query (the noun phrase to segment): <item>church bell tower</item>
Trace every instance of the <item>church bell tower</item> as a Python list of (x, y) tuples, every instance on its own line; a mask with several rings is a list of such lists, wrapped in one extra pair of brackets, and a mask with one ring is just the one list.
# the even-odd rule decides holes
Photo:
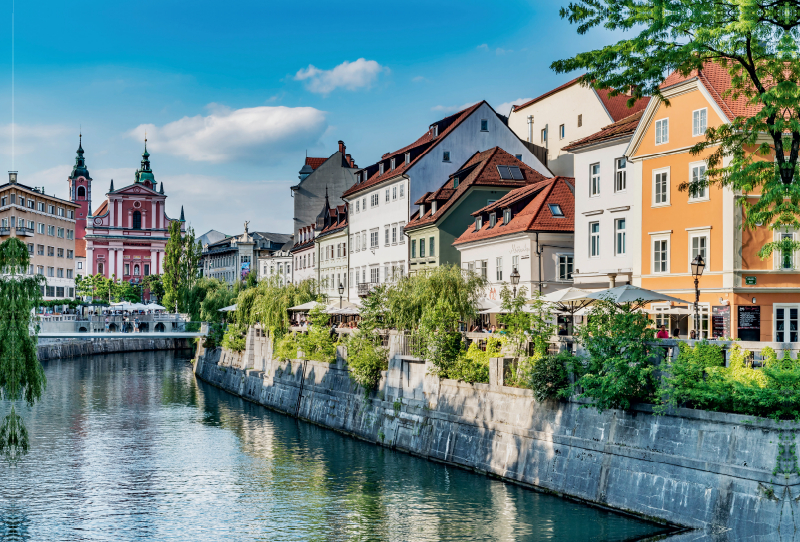
[(79, 137), (79, 144), (72, 173), (68, 179), (69, 187), (70, 201), (76, 203), (81, 206), (75, 211), (76, 229), (75, 234), (76, 240), (80, 240), (85, 239), (87, 219), (91, 214), (91, 178), (85, 162), (84, 153), (82, 146), (82, 133)]

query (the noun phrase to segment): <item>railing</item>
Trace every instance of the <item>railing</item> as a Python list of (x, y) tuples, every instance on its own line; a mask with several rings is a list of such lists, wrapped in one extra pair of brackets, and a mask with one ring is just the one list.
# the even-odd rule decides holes
[(23, 226), (17, 226), (15, 229), (17, 234), (19, 235), (32, 236), (34, 235), (34, 231), (32, 228), (28, 228)]
[(0, 236), (7, 236), (11, 234), (11, 231), (10, 227), (0, 227)]
[(416, 357), (419, 353), (421, 341), (419, 337), (407, 332), (402, 332), (397, 334), (397, 347), (396, 351), (399, 356)]
[(370, 282), (366, 283), (358, 283), (358, 296), (363, 297), (368, 296), (371, 291), (380, 285), (376, 282)]

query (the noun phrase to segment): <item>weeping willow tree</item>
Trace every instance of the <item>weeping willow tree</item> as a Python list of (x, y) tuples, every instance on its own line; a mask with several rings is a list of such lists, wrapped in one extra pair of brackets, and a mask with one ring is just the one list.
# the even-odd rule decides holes
[(246, 324), (253, 324), (259, 321), (264, 328), (268, 329), (275, 337), (279, 337), (288, 331), (290, 322), (288, 308), (318, 299), (318, 286), (314, 280), (306, 280), (296, 284), (291, 283), (283, 285), (280, 277), (274, 276), (258, 283), (255, 289), (239, 296), (237, 300), (237, 321)]
[(0, 325), (0, 391), (3, 400), (11, 403), (11, 407), (0, 428), (0, 452), (12, 461), (28, 451), (28, 434), (22, 419), (17, 413), (14, 404), (22, 400), (31, 407), (39, 399), (46, 385), (45, 375), (37, 356), (38, 331), (33, 322), (34, 309), (41, 300), (41, 287), (46, 280), (40, 275), (26, 275), (29, 265), (29, 255), (26, 245), (16, 238), (11, 238), (0, 244)]

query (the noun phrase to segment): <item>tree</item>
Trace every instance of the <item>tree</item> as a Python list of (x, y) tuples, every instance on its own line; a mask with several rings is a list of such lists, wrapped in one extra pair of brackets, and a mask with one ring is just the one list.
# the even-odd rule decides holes
[(189, 300), (188, 298), (199, 276), (198, 269), (202, 253), (202, 246), (195, 238), (195, 234), (192, 227), (188, 227), (185, 235), (182, 239), (182, 250), (180, 258), (180, 277), (179, 288), (182, 310), (186, 310)]
[(143, 289), (148, 289), (150, 293), (151, 298), (155, 297), (157, 300), (162, 300), (164, 296), (164, 288), (162, 276), (157, 274), (152, 274), (145, 277), (142, 282)]
[(166, 246), (163, 267), (164, 271), (163, 276), (163, 285), (165, 293), (163, 299), (163, 305), (170, 309), (174, 308), (180, 297), (181, 275), (181, 258), (183, 254), (183, 244), (181, 228), (181, 222), (177, 221), (171, 221), (169, 225), (169, 231), (170, 237)]
[[(630, 36), (602, 49), (581, 53), (572, 58), (554, 62), (551, 67), (560, 73), (583, 70), (582, 84), (613, 90), (611, 95), (631, 91), (629, 103), (648, 94), (666, 103), (659, 88), (666, 73), (677, 72), (685, 76), (713, 62), (727, 70), (731, 78), (730, 97), (744, 99), (756, 113), (731, 119), (729, 124), (707, 129), (705, 140), (692, 148), (695, 155), (711, 150), (706, 178), (681, 184), (681, 190), (693, 191), (708, 185), (725, 186), (742, 195), (740, 201), (745, 211), (743, 226), (751, 229), (762, 223), (774, 230), (800, 227), (800, 182), (797, 166), (800, 149), (800, 64), (797, 60), (799, 50), (797, 41), (800, 36), (800, 6), (796, 1), (750, 0), (579, 0), (560, 10), (561, 16), (578, 25), (577, 32), (583, 34), (596, 27), (623, 32)], [(799, 250), (800, 241), (787, 240), (765, 244), (759, 255), (765, 259), (775, 250)], [(744, 196), (761, 194), (755, 202)]]
[[(24, 275), (29, 265), (29, 255), (26, 245), (16, 238), (10, 238), (0, 245), (0, 269), (4, 270), (0, 278), (0, 393), (4, 400), (13, 402), (24, 400), (30, 407), (40, 398), (46, 386), (46, 379), (37, 355), (38, 326), (34, 326), (33, 311), (41, 301), (41, 289), (46, 281), (42, 275)], [(13, 460), (28, 450), (28, 435), (23, 421), (12, 404), (11, 409), (0, 427), (0, 451)]]

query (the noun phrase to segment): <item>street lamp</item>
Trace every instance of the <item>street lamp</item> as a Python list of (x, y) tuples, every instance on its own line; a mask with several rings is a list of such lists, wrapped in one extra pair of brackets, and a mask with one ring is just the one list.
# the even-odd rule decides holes
[(516, 297), (517, 293), (517, 285), (519, 284), (520, 276), (519, 271), (515, 268), (514, 268), (510, 276), (512, 287), (513, 285), (513, 296)]
[(694, 282), (696, 294), (696, 298), (694, 304), (696, 320), (695, 324), (698, 331), (696, 339), (701, 339), (702, 328), (699, 311), (699, 298), (700, 294), (699, 287), (699, 278), (703, 273), (705, 265), (702, 254), (698, 254), (691, 263), (692, 274), (694, 277)]
[(338, 291), (340, 295), (340, 310), (342, 307), (342, 297), (345, 289), (341, 281), (338, 287)]

